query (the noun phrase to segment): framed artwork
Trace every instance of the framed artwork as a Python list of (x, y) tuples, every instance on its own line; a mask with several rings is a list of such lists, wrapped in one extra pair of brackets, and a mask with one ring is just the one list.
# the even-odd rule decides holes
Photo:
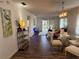
[(8, 37), (12, 35), (12, 28), (11, 15), (11, 11), (7, 9), (0, 8), (1, 10), (1, 17), (3, 30), (3, 37)]

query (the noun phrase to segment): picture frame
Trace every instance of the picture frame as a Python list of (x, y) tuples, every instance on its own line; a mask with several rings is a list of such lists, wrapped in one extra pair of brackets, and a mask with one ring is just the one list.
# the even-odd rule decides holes
[(0, 8), (1, 10), (0, 11), (1, 11), (0, 15), (1, 15), (2, 24), (3, 32), (3, 37), (8, 37), (12, 35), (12, 28), (11, 15), (11, 11), (8, 9), (6, 9)]

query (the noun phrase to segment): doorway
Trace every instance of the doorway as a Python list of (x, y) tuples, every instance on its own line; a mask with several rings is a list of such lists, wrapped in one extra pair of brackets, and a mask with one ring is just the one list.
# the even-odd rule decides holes
[(45, 35), (46, 35), (47, 31), (48, 33), (49, 24), (49, 20), (42, 20), (42, 34)]

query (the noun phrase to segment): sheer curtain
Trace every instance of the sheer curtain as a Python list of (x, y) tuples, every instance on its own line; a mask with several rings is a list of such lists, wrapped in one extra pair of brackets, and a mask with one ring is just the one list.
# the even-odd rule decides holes
[(78, 35), (79, 37), (79, 13), (77, 16), (76, 28), (76, 35)]

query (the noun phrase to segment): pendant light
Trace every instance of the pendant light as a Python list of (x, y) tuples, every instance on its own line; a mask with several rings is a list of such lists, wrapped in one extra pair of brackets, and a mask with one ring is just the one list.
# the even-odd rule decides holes
[(62, 0), (61, 5), (62, 3), (62, 11), (59, 15), (60, 18), (63, 17), (67, 16), (67, 12), (65, 11), (64, 10), (64, 1)]

